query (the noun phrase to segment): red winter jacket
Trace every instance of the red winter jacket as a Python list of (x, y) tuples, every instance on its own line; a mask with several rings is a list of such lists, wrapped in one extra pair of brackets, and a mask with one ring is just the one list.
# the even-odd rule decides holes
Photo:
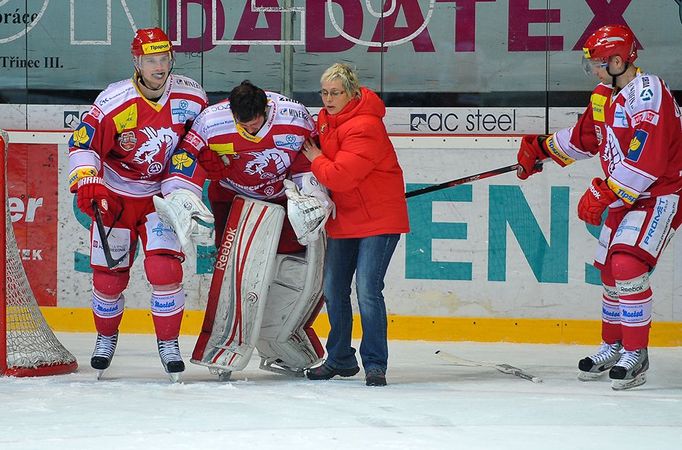
[(372, 90), (362, 87), (360, 98), (350, 101), (343, 110), (335, 115), (329, 115), (325, 109), (320, 110), (317, 126), (323, 154), (312, 161), (312, 171), (319, 181), (330, 190), (332, 199), (336, 205), (336, 218), (330, 218), (326, 225), (328, 236), (334, 238), (359, 238), (385, 234), (396, 234), (409, 232), (409, 226), (403, 175), (395, 150), (389, 138), (382, 120), (385, 114), (385, 104)]

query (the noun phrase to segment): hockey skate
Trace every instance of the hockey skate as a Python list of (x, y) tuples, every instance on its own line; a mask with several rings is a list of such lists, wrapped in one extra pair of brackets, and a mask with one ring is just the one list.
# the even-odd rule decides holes
[(612, 381), (612, 390), (623, 390), (628, 389), (642, 385), (646, 382), (646, 372), (649, 367), (648, 351), (646, 347), (635, 351), (623, 351), (620, 360), (609, 370), (609, 376)]
[(179, 350), (178, 338), (169, 340), (164, 341), (162, 340), (157, 340), (159, 355), (163, 366), (165, 370), (169, 375), (171, 382), (176, 383), (181, 382), (181, 373), (186, 369)]
[(100, 380), (104, 372), (109, 366), (113, 358), (117, 343), (118, 336), (118, 332), (112, 336), (104, 336), (98, 333), (95, 346), (91, 359), (91, 367), (97, 370), (97, 379)]
[(578, 366), (580, 372), (577, 378), (582, 381), (592, 381), (597, 379), (604, 373), (616, 364), (619, 360), (621, 356), (622, 346), (620, 341), (616, 341), (613, 345), (602, 342), (601, 346), (596, 354), (586, 357), (579, 361)]

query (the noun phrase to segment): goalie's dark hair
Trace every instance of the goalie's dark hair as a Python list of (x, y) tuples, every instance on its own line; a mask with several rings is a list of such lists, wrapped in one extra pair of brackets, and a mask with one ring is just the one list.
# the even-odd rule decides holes
[(265, 116), (267, 104), (267, 97), (265, 91), (251, 83), (249, 80), (244, 80), (230, 92), (229, 98), (231, 110), (236, 120), (240, 122), (248, 122), (260, 116)]

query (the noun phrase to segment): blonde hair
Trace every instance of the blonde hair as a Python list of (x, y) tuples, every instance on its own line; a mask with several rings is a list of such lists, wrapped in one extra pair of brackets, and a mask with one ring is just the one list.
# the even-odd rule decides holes
[(326, 81), (332, 81), (337, 79), (341, 81), (343, 88), (349, 96), (354, 97), (360, 95), (360, 83), (357, 74), (351, 66), (341, 63), (335, 63), (323, 72), (320, 81), (322, 83)]

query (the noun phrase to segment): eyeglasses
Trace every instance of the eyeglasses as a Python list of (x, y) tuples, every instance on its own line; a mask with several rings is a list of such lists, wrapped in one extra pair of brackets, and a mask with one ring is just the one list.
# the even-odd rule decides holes
[(334, 91), (336, 90), (331, 91), (321, 90), (317, 92), (322, 98), (331, 97), (331, 98), (335, 98), (343, 94), (345, 94), (345, 91)]

